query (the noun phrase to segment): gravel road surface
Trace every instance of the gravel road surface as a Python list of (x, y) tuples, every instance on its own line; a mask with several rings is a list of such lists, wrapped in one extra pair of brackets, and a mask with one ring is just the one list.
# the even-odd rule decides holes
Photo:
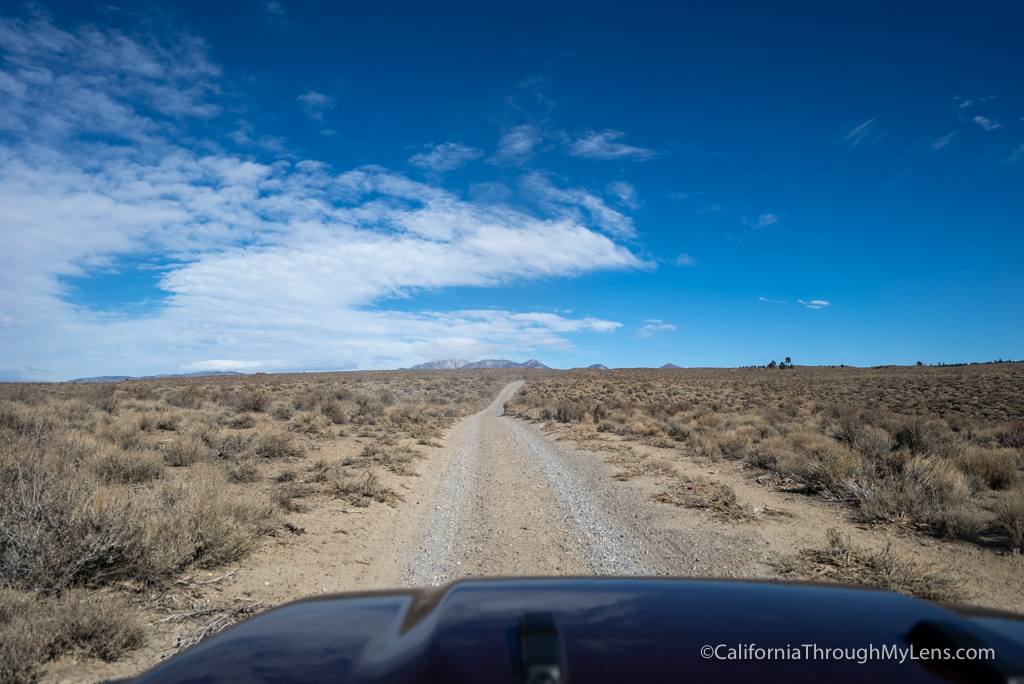
[(414, 586), (437, 585), (468, 576), (578, 575), (664, 575), (679, 567), (677, 543), (652, 532), (651, 509), (628, 486), (610, 479), (611, 469), (592, 454), (561, 448), (532, 425), (503, 416), (503, 405), (524, 382), (510, 383), (487, 409), (462, 422), (449, 439), (451, 461), (436, 494), (419, 542), (407, 558), (408, 583)]

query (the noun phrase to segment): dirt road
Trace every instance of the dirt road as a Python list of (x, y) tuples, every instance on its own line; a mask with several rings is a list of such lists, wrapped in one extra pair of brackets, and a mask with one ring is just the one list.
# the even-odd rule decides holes
[(613, 470), (595, 454), (577, 451), (552, 440), (530, 424), (503, 416), (503, 405), (523, 383), (519, 382), (508, 385), (488, 408), (462, 422), (448, 438), (449, 465), (434, 496), (434, 505), (422, 524), (419, 543), (408, 556), (406, 585), (436, 585), (467, 576), (573, 575), (691, 575), (701, 556), (716, 555), (718, 569), (744, 561), (749, 570), (753, 547), (745, 541), (725, 543), (713, 534), (696, 539), (665, 516), (676, 512), (648, 501), (631, 484), (612, 480)]

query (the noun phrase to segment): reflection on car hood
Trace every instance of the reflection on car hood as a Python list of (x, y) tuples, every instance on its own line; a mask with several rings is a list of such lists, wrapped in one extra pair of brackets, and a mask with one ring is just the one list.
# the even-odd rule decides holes
[[(575, 682), (718, 681), (1005, 681), (1024, 669), (1024, 616), (977, 609), (948, 608), (885, 591), (829, 585), (670, 579), (541, 578), (500, 580), (464, 580), (442, 588), (334, 595), (294, 602), (253, 618), (131, 680), (140, 684), (199, 682), (303, 682), (519, 682), (522, 675), (516, 630), (524, 613), (550, 613), (562, 635), (569, 676)], [(998, 660), (940, 661), (915, 658), (926, 647), (979, 647), (993, 648)]]

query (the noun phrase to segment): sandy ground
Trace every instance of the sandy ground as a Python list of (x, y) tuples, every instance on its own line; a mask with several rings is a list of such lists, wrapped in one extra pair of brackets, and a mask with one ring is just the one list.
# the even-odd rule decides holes
[[(161, 609), (147, 615), (155, 630), (146, 647), (117, 663), (76, 662), (70, 657), (51, 665), (43, 682), (93, 682), (134, 675), (158, 662), (183, 636), (212, 623), (227, 611), (247, 604), (256, 610), (315, 594), (438, 584), (469, 576), (642, 575), (712, 577), (778, 577), (774, 561), (801, 548), (823, 546), (825, 529), (840, 526), (857, 545), (878, 551), (888, 543), (917, 562), (945, 564), (966, 579), (975, 604), (1024, 612), (1023, 558), (962, 543), (945, 542), (894, 529), (854, 525), (841, 507), (759, 483), (735, 464), (705, 465), (670, 454), (680, 471), (731, 485), (741, 502), (786, 513), (750, 523), (733, 523), (706, 512), (653, 502), (650, 497), (665, 486), (656, 476), (615, 481), (616, 467), (605, 463), (609, 447), (588, 436), (582, 447), (565, 436), (545, 433), (536, 425), (502, 416), (502, 406), (523, 382), (509, 384), (487, 409), (458, 423), (417, 465), (417, 477), (392, 477), (389, 481), (405, 499), (395, 509), (380, 504), (355, 509), (336, 499), (309, 499), (307, 512), (289, 514), (288, 520), (301, 534), (284, 531), (239, 566), (186, 577), (160, 600)], [(363, 447), (357, 439), (325, 444), (315, 457), (334, 461)], [(202, 613), (192, 620), (159, 622), (192, 611)], [(670, 453), (651, 447), (638, 447), (656, 456)]]

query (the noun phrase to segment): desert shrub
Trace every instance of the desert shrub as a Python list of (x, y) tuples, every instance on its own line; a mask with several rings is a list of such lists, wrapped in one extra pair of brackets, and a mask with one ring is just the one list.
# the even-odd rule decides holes
[(4, 460), (0, 469), (0, 552), (0, 587), (22, 588), (34, 591), (57, 592), (75, 582), (83, 582), (116, 574), (124, 547), (131, 542), (132, 506), (127, 498), (106, 487), (98, 487), (86, 473), (81, 473), (50, 455), (33, 450), (22, 450), (16, 446), (0, 456)]
[(262, 413), (270, 406), (271, 399), (268, 393), (262, 390), (252, 389), (239, 396), (237, 406), (240, 411)]
[(751, 445), (751, 439), (748, 433), (738, 431), (721, 436), (718, 440), (718, 445), (724, 458), (732, 460), (741, 460), (745, 458)]
[(1019, 478), (1017, 465), (1012, 454), (1002, 450), (998, 451), (979, 447), (969, 447), (956, 461), (958, 466), (971, 481), (973, 489), (978, 490), (987, 487), (993, 489), (1005, 489), (1014, 485)]
[(998, 438), (1001, 444), (1007, 447), (1020, 449), (1024, 447), (1024, 420), (1018, 419), (1010, 422), (998, 432)]
[(935, 514), (933, 521), (937, 532), (940, 536), (963, 541), (976, 542), (986, 526), (984, 519), (975, 511), (967, 507), (957, 507), (940, 511)]
[(100, 429), (99, 436), (123, 450), (136, 449), (142, 446), (143, 432), (135, 415), (124, 414), (112, 418), (109, 422)]
[(294, 413), (292, 409), (283, 405), (276, 405), (271, 410), (271, 414), (274, 419), (281, 421), (290, 420)]
[(555, 408), (554, 417), (556, 421), (563, 423), (572, 423), (583, 422), (586, 418), (587, 411), (588, 407), (585, 403), (573, 400), (564, 400), (557, 402)]
[(717, 439), (712, 436), (702, 436), (693, 438), (690, 443), (694, 450), (695, 455), (713, 462), (719, 461), (723, 455)]
[(202, 462), (172, 480), (163, 481), (143, 499), (138, 534), (129, 550), (140, 572), (154, 578), (165, 577), (192, 562), (199, 567), (210, 567), (239, 560), (247, 555), (257, 544), (260, 537), (276, 528), (277, 518), (273, 504), (257, 494), (238, 489), (229, 483), (227, 474), (220, 468)]
[(1024, 547), (1024, 488), (1018, 487), (1005, 494), (998, 502), (995, 507), (996, 515), (996, 523), (1000, 530), (1005, 533), (1011, 546), (1018, 549)]
[(88, 467), (100, 480), (107, 484), (135, 484), (148, 482), (157, 478), (161, 475), (164, 463), (160, 455), (151, 451), (126, 451), (107, 449), (89, 459)]
[(348, 423), (351, 419), (350, 411), (348, 411), (343, 403), (336, 398), (329, 398), (321, 407), (321, 411), (324, 416), (333, 423), (341, 425)]
[(155, 425), (156, 429), (167, 431), (177, 431), (181, 425), (183, 418), (182, 414), (177, 411), (163, 411), (158, 414), (155, 421)]
[(163, 446), (163, 458), (167, 465), (174, 467), (185, 467), (193, 465), (207, 457), (211, 452), (200, 436), (194, 435), (182, 435), (173, 439)]
[(320, 483), (327, 482), (330, 478), (331, 470), (330, 465), (325, 459), (319, 459), (311, 465), (309, 469), (309, 476), (307, 479), (308, 482), (315, 482)]
[(259, 421), (250, 413), (245, 413), (243, 414), (229, 418), (226, 422), (227, 426), (232, 429), (249, 429), (255, 427)]
[(780, 463), (786, 460), (790, 453), (787, 440), (778, 437), (771, 437), (749, 445), (746, 456), (746, 463), (751, 467), (775, 470)]
[(358, 415), (365, 419), (382, 417), (386, 410), (384, 403), (377, 398), (369, 395), (357, 395), (355, 399), (358, 409)]
[(258, 457), (269, 459), (302, 457), (305, 453), (305, 449), (297, 443), (293, 435), (286, 431), (278, 429), (269, 429), (257, 433), (254, 437), (251, 449), (253, 454)]
[(934, 522), (965, 505), (970, 500), (970, 488), (967, 478), (952, 461), (935, 458), (928, 459), (916, 456), (907, 460), (899, 471), (884, 479), (869, 497), (862, 498), (859, 513), (861, 520), (890, 520), (905, 516), (923, 522)]
[(196, 384), (190, 384), (170, 392), (166, 398), (166, 402), (172, 406), (185, 409), (199, 409), (202, 407), (206, 393)]
[(304, 411), (297, 414), (289, 426), (289, 429), (298, 432), (308, 434), (318, 434), (328, 426), (328, 420), (320, 411)]
[(869, 426), (865, 426), (851, 443), (855, 449), (872, 461), (884, 461), (892, 451), (895, 445), (894, 441), (884, 429)]
[(40, 665), (72, 650), (88, 657), (97, 657), (109, 662), (117, 659), (126, 652), (143, 645), (145, 633), (137, 612), (118, 596), (106, 596), (89, 599), (79, 592), (70, 592), (58, 600), (44, 600), (31, 594), (0, 589), (0, 681), (11, 684), (19, 684), (37, 681)]
[(248, 483), (258, 481), (261, 476), (259, 467), (254, 458), (237, 457), (226, 460), (224, 467), (229, 481), (236, 483)]

